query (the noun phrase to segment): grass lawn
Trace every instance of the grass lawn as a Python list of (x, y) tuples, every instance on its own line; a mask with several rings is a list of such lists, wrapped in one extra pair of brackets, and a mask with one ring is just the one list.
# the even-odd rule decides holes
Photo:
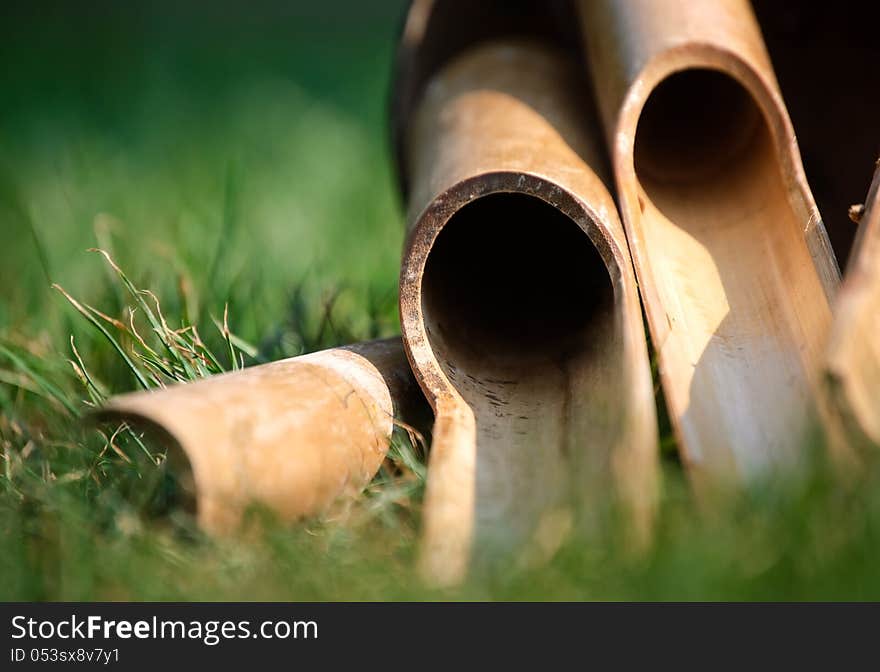
[[(668, 437), (664, 441), (664, 492), (654, 548), (646, 556), (632, 557), (612, 519), (565, 540), (550, 561), (534, 566), (514, 562), (448, 593), (421, 586), (413, 570), (424, 469), (423, 458), (402, 436), (395, 439), (394, 458), (364, 499), (343, 516), (290, 527), (255, 511), (250, 528), (234, 539), (214, 540), (201, 536), (189, 515), (176, 505), (173, 479), (152, 447), (110, 427), (90, 427), (81, 417), (101, 397), (138, 388), (136, 375), (107, 338), (50, 285), (56, 283), (72, 296), (127, 324), (135, 299), (105, 260), (88, 248), (106, 249), (136, 285), (154, 293), (171, 328), (193, 325), (224, 367), (230, 366), (229, 345), (215, 323), (228, 307), (230, 327), (248, 364), (398, 332), (396, 286), (404, 223), (389, 156), (385, 117), (392, 57), (402, 3), (327, 2), (328, 8), (298, 9), (296, 3), (265, 0), (255, 3), (212, 3), (210, 13), (161, 1), (130, 10), (125, 3), (95, 3), (76, 11), (64, 3), (9, 7), (0, 32), (0, 388), (0, 600), (346, 600), (379, 599), (878, 599), (880, 593), (880, 473), (873, 466), (847, 486), (833, 480), (820, 457), (803, 479), (747, 492), (710, 513), (697, 511)], [(149, 365), (133, 357), (133, 339), (99, 318), (141, 372)], [(134, 319), (148, 333), (140, 305)]]

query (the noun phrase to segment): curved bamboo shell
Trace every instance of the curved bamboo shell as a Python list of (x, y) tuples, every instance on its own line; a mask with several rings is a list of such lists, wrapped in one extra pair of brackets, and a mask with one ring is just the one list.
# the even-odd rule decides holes
[(113, 398), (99, 413), (99, 419), (121, 420), (156, 430), (169, 448), (169, 463), (181, 470), (182, 482), (189, 483), (200, 525), (208, 532), (223, 533), (235, 529), (246, 506), (256, 503), (265, 506), (286, 521), (317, 514), (341, 498), (357, 495), (375, 475), (388, 449), (396, 412), (410, 418), (422, 397), (410, 371), (399, 337), (329, 350), (262, 365), (156, 391), (134, 393)]
[(839, 270), (804, 175), (794, 133), (748, 0), (580, 0), (578, 4), (591, 69), (611, 153), (621, 210), (660, 369), (665, 396), (684, 460), (698, 485), (706, 481), (734, 483), (785, 471), (800, 463), (814, 429), (819, 367), (831, 320), (830, 304), (839, 280)]
[(830, 397), (844, 433), (844, 440), (857, 446), (880, 446), (880, 161), (865, 204), (852, 254), (835, 307), (835, 318), (828, 349), (826, 372)]
[(506, 40), (482, 44), (459, 55), (431, 78), (410, 123), (406, 144), (410, 191), (407, 241), (401, 270), (400, 303), (404, 341), (413, 369), (436, 414), (425, 501), (421, 560), (423, 572), (438, 583), (456, 583), (472, 564), (519, 549), (528, 558), (552, 553), (572, 521), (599, 514), (613, 501), (623, 505), (644, 539), (655, 501), (657, 444), (655, 409), (643, 327), (631, 264), (613, 200), (594, 170), (602, 167), (601, 155), (574, 65), (556, 50), (539, 43)]

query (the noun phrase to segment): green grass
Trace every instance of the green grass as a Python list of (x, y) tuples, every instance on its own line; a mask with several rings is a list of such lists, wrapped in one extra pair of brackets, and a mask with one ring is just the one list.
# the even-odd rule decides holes
[[(422, 454), (402, 435), (396, 436), (391, 458), (364, 498), (341, 519), (284, 526), (257, 510), (240, 538), (206, 539), (176, 500), (174, 482), (157, 449), (123, 427), (93, 427), (82, 421), (84, 413), (107, 395), (196, 377), (223, 369), (397, 332), (396, 285), (403, 224), (388, 155), (384, 116), (398, 6), (363, 10), (358, 2), (323, 10), (267, 1), (246, 11), (219, 3), (208, 16), (170, 4), (135, 10), (114, 2), (94, 11), (74, 13), (66, 7), (11, 10), (0, 28), (0, 92), (0, 427), (0, 598), (15, 600), (418, 599), (864, 599), (880, 597), (880, 475), (873, 465), (846, 487), (833, 479), (819, 458), (803, 480), (744, 493), (710, 514), (697, 511), (677, 462), (664, 450), (664, 492), (654, 548), (645, 556), (632, 557), (613, 518), (570, 536), (546, 565), (501, 567), (448, 594), (422, 586), (413, 570), (425, 469)], [(123, 276), (90, 248), (105, 249), (125, 272)], [(79, 308), (50, 286), (61, 285)]]

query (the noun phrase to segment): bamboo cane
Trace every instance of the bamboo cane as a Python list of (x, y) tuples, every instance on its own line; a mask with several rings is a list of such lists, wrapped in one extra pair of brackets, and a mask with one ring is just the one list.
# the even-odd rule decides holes
[(697, 485), (710, 481), (736, 484), (760, 475), (788, 472), (792, 464), (799, 464), (814, 425), (819, 366), (830, 325), (830, 303), (840, 278), (837, 265), (803, 172), (794, 134), (748, 0), (689, 1), (683, 0), (579, 0), (578, 6), (599, 104), (611, 152), (622, 215), (659, 364), (665, 396), (682, 455)]
[(826, 377), (830, 399), (844, 434), (843, 439), (858, 448), (869, 445), (880, 446), (880, 161), (878, 163), (873, 182), (864, 207), (855, 209), (861, 224), (835, 308), (835, 319), (830, 339), (826, 367)]
[(199, 524), (210, 533), (226, 533), (236, 529), (244, 508), (257, 502), (287, 521), (320, 513), (336, 501), (359, 494), (376, 473), (387, 451), (396, 413), (410, 419), (418, 413), (421, 392), (412, 377), (399, 337), (329, 350), (262, 365), (156, 391), (134, 393), (111, 399), (98, 415), (99, 419), (123, 420), (155, 430), (169, 448), (169, 462), (180, 471), (180, 479), (195, 502)]
[(410, 188), (408, 232), (401, 273), (400, 308), (404, 341), (414, 372), (436, 413), (425, 500), (421, 569), (433, 581), (445, 585), (461, 580), (471, 565), (519, 549), (529, 559), (552, 553), (572, 521), (602, 512), (612, 500), (622, 505), (644, 540), (655, 501), (657, 433), (651, 379), (637, 294), (624, 236), (611, 196), (593, 169), (602, 165), (593, 130), (573, 63), (548, 45), (503, 40), (468, 49), (432, 76), (407, 128), (405, 160)]

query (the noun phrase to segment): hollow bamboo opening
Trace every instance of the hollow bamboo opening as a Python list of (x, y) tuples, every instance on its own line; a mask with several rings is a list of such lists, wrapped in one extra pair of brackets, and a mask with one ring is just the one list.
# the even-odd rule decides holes
[(518, 370), (536, 376), (535, 363), (553, 366), (588, 346), (595, 323), (611, 321), (612, 288), (603, 260), (582, 229), (558, 209), (531, 195), (499, 192), (479, 199), (456, 212), (439, 234), (428, 257), (423, 280), (423, 307), (427, 334), (448, 376), (454, 377), (456, 367), (478, 364), (480, 369)]
[(638, 123), (634, 156), (637, 177), (654, 192), (674, 182), (677, 190), (683, 190), (686, 184), (695, 185), (702, 181), (723, 178), (722, 171), (743, 159), (753, 141), (765, 141), (767, 137), (755, 138), (762, 129), (759, 109), (747, 91), (731, 77), (718, 71), (703, 69), (690, 69), (670, 75), (654, 89), (644, 107)]

